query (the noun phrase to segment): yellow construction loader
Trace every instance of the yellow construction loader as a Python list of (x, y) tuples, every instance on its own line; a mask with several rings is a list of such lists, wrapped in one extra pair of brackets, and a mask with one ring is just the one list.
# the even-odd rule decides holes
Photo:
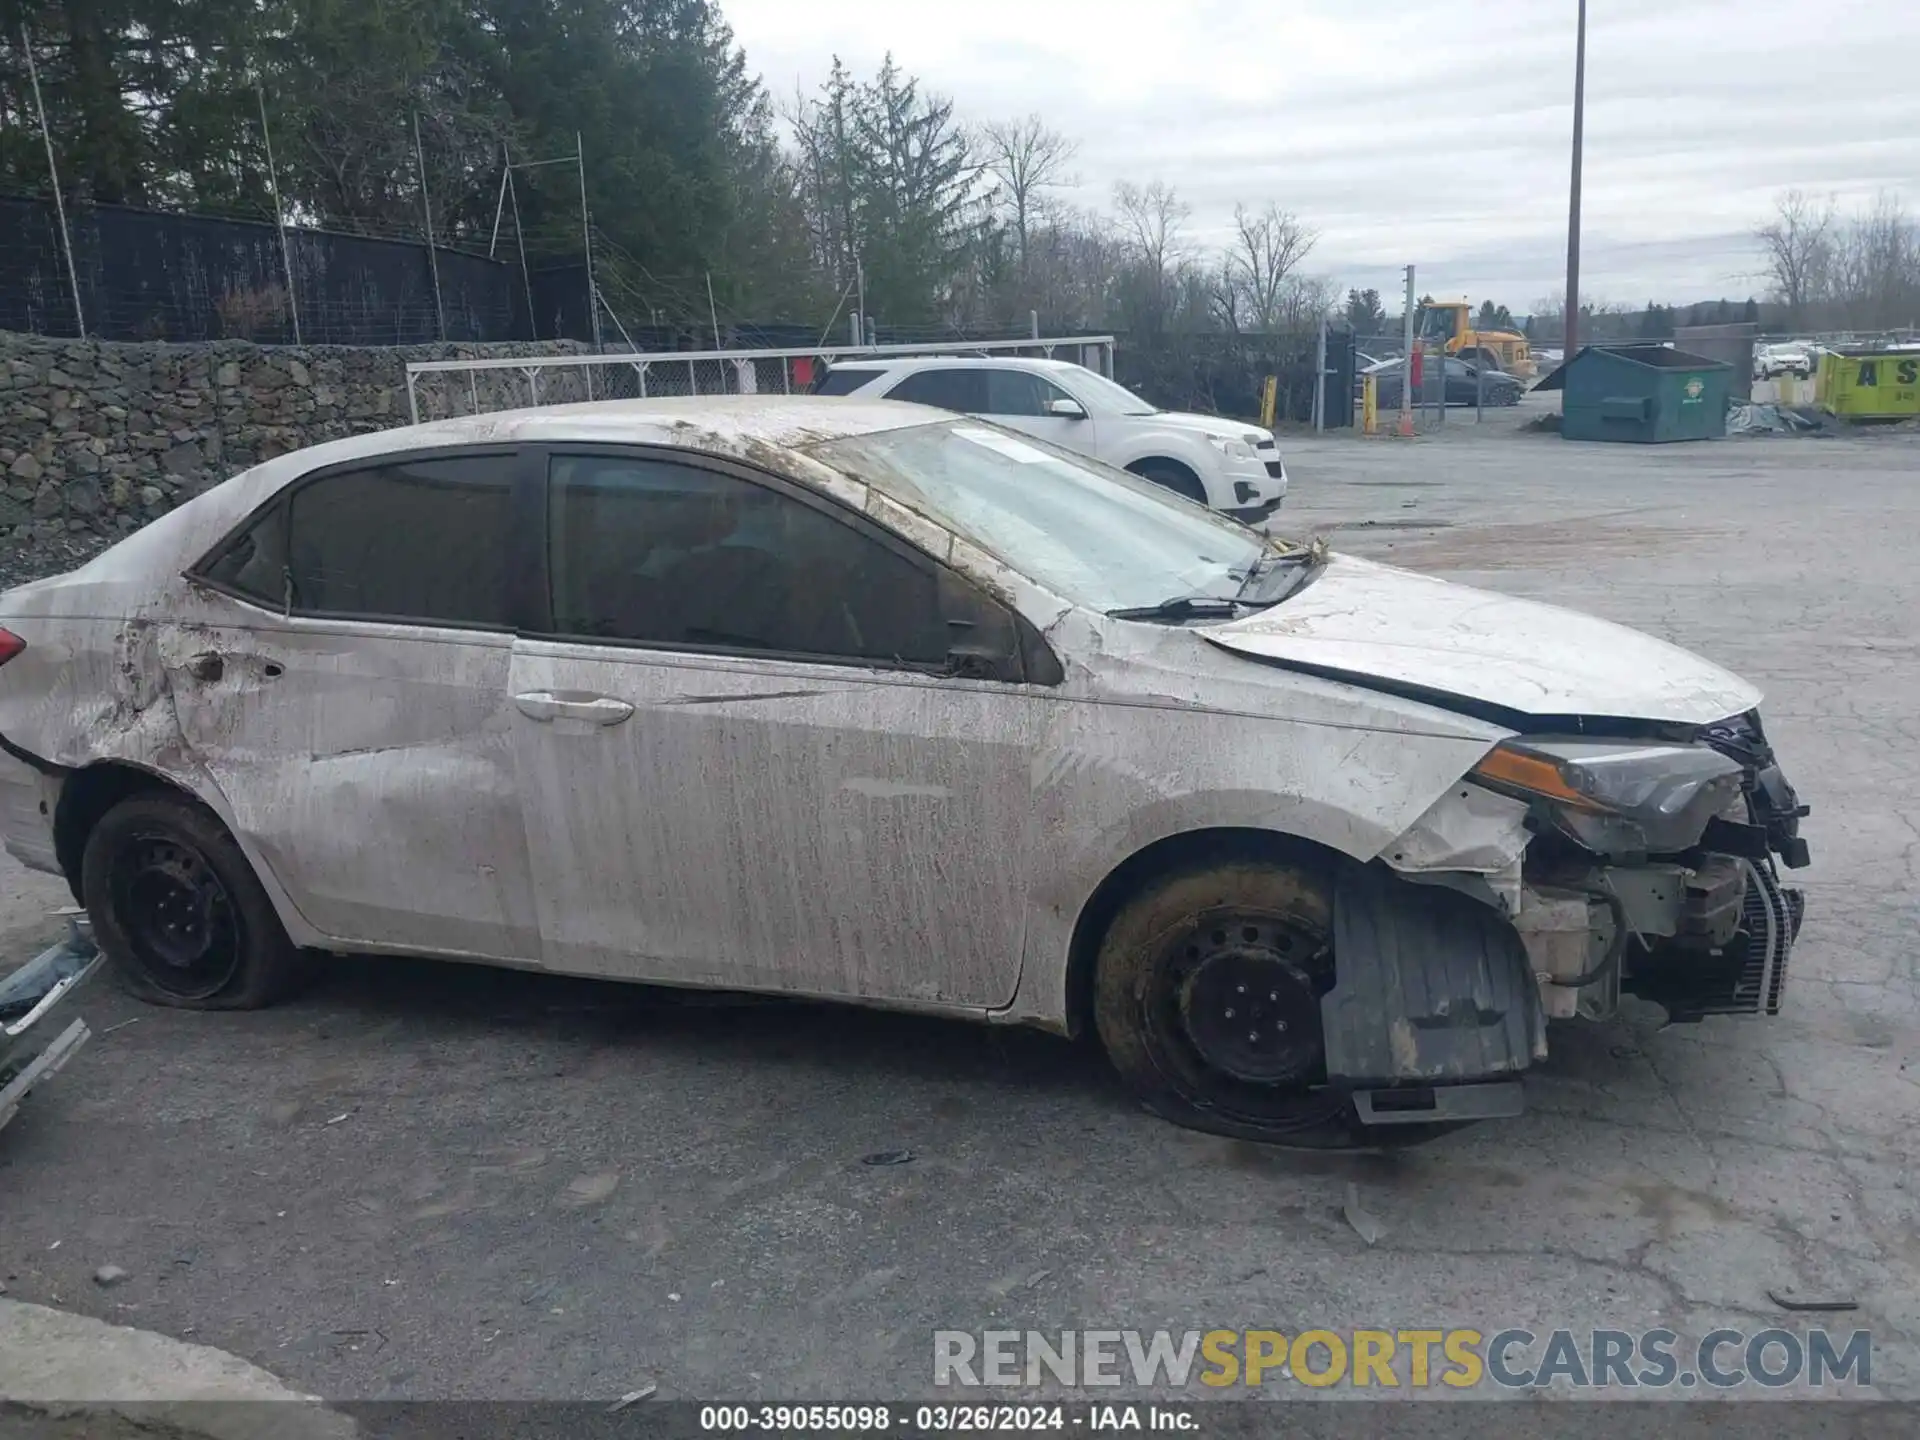
[(1430, 351), (1436, 349), (1471, 362), (1492, 363), (1523, 381), (1531, 381), (1537, 372), (1526, 337), (1512, 330), (1475, 329), (1473, 308), (1468, 300), (1422, 302), (1416, 310), (1416, 332), (1418, 345)]

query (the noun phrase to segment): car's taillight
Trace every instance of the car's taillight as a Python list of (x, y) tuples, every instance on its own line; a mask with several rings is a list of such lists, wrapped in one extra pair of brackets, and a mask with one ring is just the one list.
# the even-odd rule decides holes
[(20, 653), (26, 648), (26, 641), (5, 628), (0, 628), (0, 665), (3, 665)]

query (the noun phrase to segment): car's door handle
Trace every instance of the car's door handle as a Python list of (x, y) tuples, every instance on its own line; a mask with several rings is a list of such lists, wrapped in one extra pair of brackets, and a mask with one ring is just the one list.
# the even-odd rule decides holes
[(517, 709), (536, 721), (549, 722), (558, 719), (580, 720), (599, 725), (612, 725), (628, 719), (635, 711), (631, 703), (612, 697), (557, 694), (545, 690), (517, 694), (514, 698)]

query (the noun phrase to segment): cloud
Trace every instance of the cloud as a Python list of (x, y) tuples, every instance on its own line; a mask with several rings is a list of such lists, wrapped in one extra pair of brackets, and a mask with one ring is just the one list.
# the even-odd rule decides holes
[[(1192, 206), (1195, 239), (1223, 239), (1235, 202), (1277, 201), (1322, 231), (1314, 263), (1343, 282), (1391, 288), (1403, 264), (1419, 265), (1422, 288), (1494, 297), (1518, 308), (1559, 287), (1564, 267), (1574, 40), (1573, 5), (1536, 0), (1409, 0), (1360, 8), (1334, 0), (971, 0), (958, 4), (884, 0), (721, 0), (741, 42), (777, 97), (818, 84), (834, 54), (868, 74), (887, 52), (975, 120), (1035, 112), (1080, 143), (1075, 203), (1104, 209), (1115, 179), (1166, 179)], [(1602, 0), (1590, 7), (1582, 249), (1583, 291), (1622, 300), (1743, 295), (1761, 287), (1751, 229), (1790, 186), (1856, 201), (1920, 178), (1919, 8), (1869, 0)]]

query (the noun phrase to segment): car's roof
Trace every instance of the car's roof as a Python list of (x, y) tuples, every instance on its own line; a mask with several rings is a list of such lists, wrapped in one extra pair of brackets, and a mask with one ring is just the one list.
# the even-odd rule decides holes
[(950, 419), (944, 411), (893, 400), (780, 394), (667, 397), (563, 404), (455, 417), (354, 436), (289, 453), (246, 473), (265, 477), (265, 488), (274, 488), (292, 474), (408, 450), (492, 443), (613, 443), (658, 444), (728, 455), (754, 444), (790, 448)]
[(933, 416), (926, 407), (888, 400), (800, 395), (725, 395), (599, 401), (536, 407), (438, 420), (355, 439), (385, 442), (385, 447), (432, 446), (504, 440), (519, 442), (597, 441), (670, 444), (699, 449), (703, 433), (724, 441), (754, 441), (790, 447), (928, 423)]
[(948, 412), (900, 401), (782, 394), (671, 397), (558, 405), (457, 417), (353, 436), (289, 452), (252, 467), (156, 521), (116, 547), (122, 562), (151, 559), (163, 571), (176, 561), (170, 550), (194, 557), (290, 482), (319, 469), (413, 451), (470, 445), (534, 443), (657, 444), (724, 456), (744, 457), (954, 419)]

